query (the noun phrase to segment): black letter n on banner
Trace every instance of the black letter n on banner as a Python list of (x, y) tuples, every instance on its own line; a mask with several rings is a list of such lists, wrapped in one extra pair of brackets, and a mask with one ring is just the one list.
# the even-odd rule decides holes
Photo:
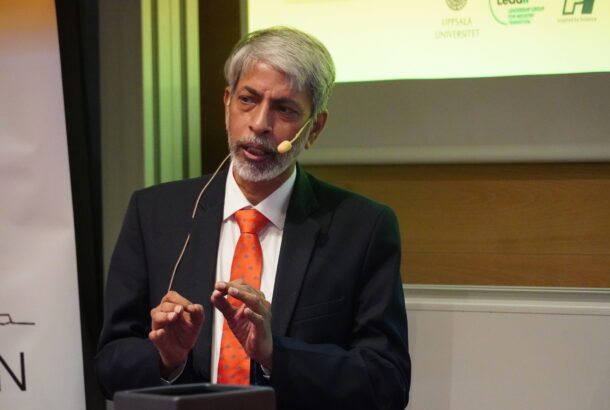
[[(22, 391), (26, 391), (26, 379), (25, 375), (24, 356), (24, 352), (21, 352), (20, 355), (21, 377), (21, 381), (17, 378), (15, 374), (6, 362), (2, 356), (0, 356), (0, 362), (4, 367), (7, 371), (13, 380)], [(1, 386), (0, 389), (1, 392)]]

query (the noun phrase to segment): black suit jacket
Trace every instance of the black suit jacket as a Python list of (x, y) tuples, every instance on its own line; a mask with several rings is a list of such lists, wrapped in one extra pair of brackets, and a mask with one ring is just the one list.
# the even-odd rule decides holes
[[(278, 265), (272, 307), (272, 329), (274, 337), (273, 370), (270, 380), (263, 378), (259, 366), (252, 366), (254, 382), (274, 386), (279, 409), (404, 409), (408, 400), (411, 367), (408, 351), (406, 315), (399, 271), (400, 259), (400, 239), (395, 215), (389, 208), (358, 195), (322, 182), (299, 169), (287, 213)], [(203, 305), (206, 317), (201, 335), (190, 355), (185, 369), (177, 383), (210, 382), (211, 340), (213, 309), (209, 299), (214, 285), (226, 176), (225, 170), (209, 187), (200, 204), (194, 222), (190, 217), (197, 194), (208, 177), (160, 185), (137, 192), (132, 197), (111, 263), (107, 285), (104, 327), (100, 338), (96, 367), (101, 386), (108, 398), (118, 390), (160, 385), (159, 355), (147, 337), (150, 327), (150, 310), (157, 305), (166, 292), (172, 269), (187, 233), (191, 231), (191, 242), (176, 275), (173, 289), (192, 301)]]

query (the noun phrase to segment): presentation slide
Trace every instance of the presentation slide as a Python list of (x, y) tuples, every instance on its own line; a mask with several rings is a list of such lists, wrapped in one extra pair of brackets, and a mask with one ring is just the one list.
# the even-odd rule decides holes
[(293, 26), (314, 34), (329, 48), (337, 66), (337, 81), (342, 82), (406, 79), (425, 79), (574, 73), (610, 71), (610, 5), (608, 1), (594, 0), (368, 0), (267, 0), (248, 2), (248, 28), (254, 30), (278, 24)]
[(304, 163), (398, 163), (431, 162), (593, 161), (610, 159), (610, 103), (606, 97), (610, 84), (610, 2), (600, 0), (251, 0), (247, 2), (248, 31), (275, 25), (289, 25), (313, 34), (326, 44), (333, 56), (337, 69), (337, 85), (329, 107), (331, 115), (326, 130), (313, 149), (304, 156)]

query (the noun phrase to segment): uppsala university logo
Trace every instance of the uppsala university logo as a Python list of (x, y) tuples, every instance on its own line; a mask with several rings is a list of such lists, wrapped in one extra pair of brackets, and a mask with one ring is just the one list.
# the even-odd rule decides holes
[(563, 15), (574, 15), (576, 12), (578, 7), (580, 7), (580, 14), (592, 14), (593, 6), (594, 4), (594, 0), (564, 0)]
[(461, 10), (466, 4), (467, 2), (467, 0), (446, 0), (448, 7), (455, 11)]

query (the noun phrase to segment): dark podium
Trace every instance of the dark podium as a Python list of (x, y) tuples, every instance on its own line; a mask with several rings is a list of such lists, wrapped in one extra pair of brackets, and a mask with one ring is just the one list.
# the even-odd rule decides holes
[(271, 387), (226, 385), (204, 383), (202, 384), (193, 384), (157, 387), (118, 392), (114, 397), (114, 410), (275, 410), (275, 394)]

